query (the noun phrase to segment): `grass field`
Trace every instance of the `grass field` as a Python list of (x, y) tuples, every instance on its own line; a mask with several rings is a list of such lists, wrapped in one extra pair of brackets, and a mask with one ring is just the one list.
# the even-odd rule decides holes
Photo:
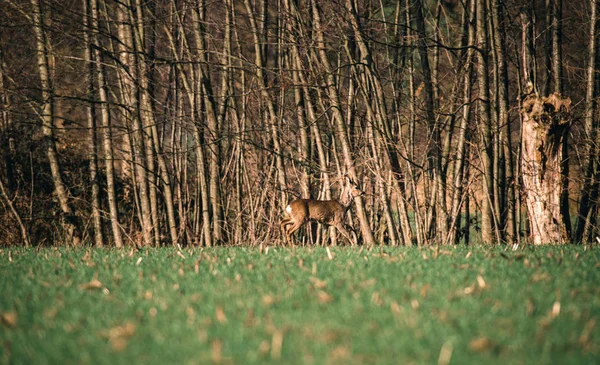
[(600, 249), (577, 246), (529, 248), (513, 251), (504, 247), (460, 247), (442, 248), (376, 248), (372, 250), (349, 248), (330, 248), (330, 256), (324, 248), (272, 248), (266, 252), (257, 248), (173, 249), (149, 249), (140, 251), (45, 249), (0, 249), (0, 363), (29, 364), (212, 364), (261, 364), (265, 363), (308, 364), (586, 364), (600, 363)]

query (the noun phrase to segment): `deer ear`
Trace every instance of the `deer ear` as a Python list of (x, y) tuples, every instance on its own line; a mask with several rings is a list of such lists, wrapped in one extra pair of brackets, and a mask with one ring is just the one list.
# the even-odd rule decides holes
[(347, 183), (351, 183), (350, 184), (356, 185), (354, 181), (352, 180), (348, 174), (344, 174), (344, 176), (346, 179)]

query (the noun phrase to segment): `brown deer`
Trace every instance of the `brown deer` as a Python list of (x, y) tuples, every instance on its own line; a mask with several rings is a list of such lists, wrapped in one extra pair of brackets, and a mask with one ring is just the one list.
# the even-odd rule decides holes
[(346, 214), (354, 198), (365, 194), (359, 187), (349, 179), (347, 186), (343, 191), (339, 200), (327, 200), (299, 199), (291, 202), (286, 208), (287, 217), (282, 220), (280, 224), (281, 228), (285, 233), (287, 242), (291, 244), (291, 235), (309, 221), (314, 221), (329, 226), (334, 226), (344, 237), (351, 245), (353, 242), (347, 229), (345, 228)]

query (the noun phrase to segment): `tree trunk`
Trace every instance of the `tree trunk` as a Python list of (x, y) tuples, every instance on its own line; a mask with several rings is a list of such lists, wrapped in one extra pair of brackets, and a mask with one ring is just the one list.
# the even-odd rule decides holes
[(506, 34), (505, 25), (504, 4), (498, 0), (494, 0), (492, 4), (494, 52), (496, 53), (497, 93), (496, 91), (498, 123), (500, 130), (500, 142), (502, 145), (505, 162), (505, 181), (503, 184), (503, 192), (507, 195), (503, 204), (504, 210), (501, 214), (504, 223), (501, 227), (503, 230), (505, 240), (509, 243), (515, 242), (517, 238), (516, 213), (516, 191), (515, 186), (517, 182), (515, 174), (515, 154), (512, 147), (512, 133), (511, 122), (509, 118), (509, 81), (508, 66), (506, 53)]
[(197, 81), (200, 87), (199, 91), (203, 97), (204, 104), (207, 122), (206, 135), (204, 136), (208, 142), (207, 147), (209, 151), (209, 188), (210, 204), (212, 215), (212, 236), (215, 243), (220, 243), (223, 239), (223, 215), (220, 185), (220, 150), (219, 133), (216, 101), (215, 100), (208, 67), (205, 24), (206, 12), (206, 5), (204, 0), (197, 0), (197, 8), (193, 13), (193, 19), (196, 24), (194, 32), (198, 49), (198, 56), (200, 63), (198, 67), (198, 77)]
[(575, 232), (573, 237), (575, 242), (589, 243), (593, 240), (592, 234), (597, 222), (599, 188), (600, 190), (600, 145), (598, 141), (600, 137), (600, 123), (597, 116), (598, 108), (598, 100), (600, 77), (598, 73), (598, 65), (600, 65), (600, 55), (598, 51), (598, 34), (600, 3), (596, 0), (590, 0), (590, 28), (588, 48), (588, 56), (586, 68), (586, 91), (583, 121), (587, 145), (585, 149), (582, 193), (580, 200)]
[(521, 161), (523, 184), (525, 198), (531, 230), (531, 238), (534, 244), (559, 243), (566, 243), (568, 239), (567, 228), (564, 223), (561, 207), (561, 196), (564, 176), (562, 172), (563, 150), (563, 145), (566, 141), (565, 137), (569, 129), (571, 100), (555, 93), (547, 97), (541, 97), (534, 93), (526, 95), (522, 103), (521, 113), (523, 118), (522, 153)]
[[(318, 52), (319, 61), (326, 71), (327, 85), (326, 89), (331, 104), (334, 121), (334, 131), (336, 140), (339, 141), (343, 157), (345, 170), (353, 181), (358, 181), (356, 170), (348, 136), (345, 121), (341, 111), (340, 99), (338, 91), (336, 88), (337, 82), (325, 51), (325, 44), (321, 21), (320, 11), (317, 4), (313, 2), (312, 6), (314, 23)], [(363, 239), (366, 246), (374, 246), (375, 242), (365, 209), (362, 197), (355, 198), (355, 206), (358, 219), (360, 223)]]
[(46, 148), (46, 152), (51, 170), (52, 178), (54, 185), (54, 191), (57, 197), (62, 214), (62, 223), (67, 235), (67, 243), (76, 246), (81, 246), (81, 238), (77, 222), (77, 218), (74, 214), (69, 202), (68, 192), (63, 180), (61, 168), (58, 157), (54, 132), (55, 127), (54, 102), (54, 89), (51, 77), (50, 63), (49, 58), (51, 57), (49, 43), (45, 30), (42, 0), (30, 0), (33, 6), (32, 19), (37, 48), (37, 63), (41, 85), (41, 105), (40, 116), (42, 124), (42, 130), (45, 140)]
[(109, 107), (108, 93), (104, 67), (104, 63), (103, 56), (98, 43), (97, 34), (100, 32), (98, 20), (98, 0), (91, 0), (91, 41), (94, 47), (93, 53), (96, 64), (95, 70), (98, 87), (98, 94), (99, 102), (97, 106), (100, 116), (101, 124), (103, 129), (102, 134), (104, 161), (106, 172), (107, 196), (111, 226), (114, 242), (116, 247), (122, 247), (123, 243), (118, 214), (118, 207), (115, 183), (115, 175), (112, 126), (110, 118), (111, 118)]
[(90, 21), (92, 14), (91, 8), (93, 0), (83, 0), (83, 24), (85, 29), (84, 36), (85, 45), (84, 52), (84, 60), (87, 65), (86, 81), (88, 86), (87, 90), (89, 102), (87, 109), (87, 114), (89, 133), (89, 157), (90, 183), (92, 187), (91, 205), (92, 207), (92, 216), (94, 232), (94, 241), (96, 246), (100, 247), (104, 245), (104, 241), (100, 211), (100, 190), (98, 174), (98, 147), (96, 137), (97, 132), (96, 123), (96, 108), (95, 101), (96, 95), (95, 88), (95, 69), (92, 50), (91, 36), (92, 30)]
[(481, 144), (480, 155), (482, 162), (483, 173), (481, 177), (482, 179), (483, 193), (481, 207), (481, 223), (482, 241), (485, 243), (491, 243), (495, 240), (494, 233), (494, 216), (493, 205), (494, 200), (493, 193), (493, 182), (494, 178), (493, 169), (492, 122), (490, 104), (489, 79), (488, 70), (488, 47), (487, 24), (486, 18), (487, 14), (485, 0), (479, 0), (477, 4), (477, 41), (479, 50), (477, 63), (479, 94), (479, 125), (481, 137)]
[(132, 163), (131, 175), (135, 193), (134, 198), (139, 207), (138, 217), (142, 232), (142, 244), (149, 247), (154, 244), (152, 208), (150, 200), (149, 171), (147, 163), (146, 136), (143, 132), (141, 117), (139, 111), (139, 96), (136, 90), (136, 80), (138, 73), (136, 67), (134, 39), (132, 25), (131, 0), (118, 4), (117, 14), (119, 22), (118, 27), (118, 36), (120, 40), (118, 44), (119, 61), (118, 68), (121, 91), (120, 91), (123, 107), (123, 112), (126, 117), (128, 133), (124, 138), (125, 151), (131, 151), (129, 158)]
[[(456, 155), (454, 167), (452, 204), (450, 218), (450, 228), (446, 242), (451, 244), (456, 243), (460, 237), (459, 233), (460, 229), (462, 208), (466, 201), (466, 197), (469, 193), (465, 186), (465, 166), (468, 162), (466, 158), (466, 153), (468, 141), (468, 135), (467, 131), (469, 123), (471, 119), (471, 101), (472, 79), (474, 48), (469, 48), (465, 53), (462, 99), (463, 104), (458, 131), (458, 135), (456, 139)], [(475, 25), (474, 21), (476, 0), (470, 0), (467, 8), (465, 8), (464, 20), (467, 33), (466, 46), (472, 46), (475, 42)], [(470, 217), (466, 216), (464, 220), (469, 221)]]

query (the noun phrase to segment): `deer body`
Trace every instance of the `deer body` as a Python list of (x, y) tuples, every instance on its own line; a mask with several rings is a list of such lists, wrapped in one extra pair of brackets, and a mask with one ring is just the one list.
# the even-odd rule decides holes
[(285, 210), (288, 216), (281, 221), (281, 228), (285, 231), (287, 242), (291, 242), (291, 235), (309, 221), (314, 221), (329, 226), (333, 226), (351, 243), (353, 242), (348, 231), (345, 226), (346, 213), (350, 207), (354, 197), (365, 194), (354, 185), (348, 188), (342, 195), (341, 200), (326, 200), (300, 199), (293, 201), (287, 206)]

